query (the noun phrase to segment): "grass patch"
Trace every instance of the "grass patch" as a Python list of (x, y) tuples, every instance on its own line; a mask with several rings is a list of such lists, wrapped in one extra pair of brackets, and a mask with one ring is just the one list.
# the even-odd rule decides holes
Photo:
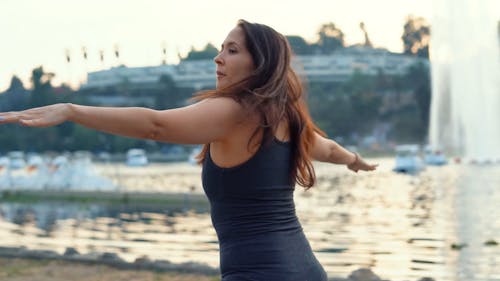
[(46, 260), (42, 260), (20, 259), (10, 259), (0, 258), (0, 277), (15, 277), (29, 274), (33, 269), (40, 268), (44, 267), (48, 265), (50, 261)]
[(0, 257), (0, 280), (5, 281), (66, 281), (92, 281), (96, 280), (103, 281), (129, 280), (142, 281), (220, 281), (220, 277), (216, 276), (190, 273), (168, 272), (159, 272), (144, 270), (125, 270), (103, 265), (51, 260), (38, 260), (14, 258), (4, 258)]
[(193, 207), (208, 207), (208, 201), (202, 194), (182, 194), (154, 193), (131, 193), (109, 192), (89, 192), (45, 190), (25, 191), (4, 191), (0, 193), (0, 202), (30, 203), (47, 202), (53, 201), (56, 202), (64, 202), (88, 204), (92, 203), (130, 205), (159, 205), (178, 206), (182, 207), (187, 205)]

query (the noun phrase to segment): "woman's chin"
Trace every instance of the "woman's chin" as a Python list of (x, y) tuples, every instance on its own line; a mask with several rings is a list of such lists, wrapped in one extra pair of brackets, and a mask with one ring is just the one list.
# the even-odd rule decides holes
[(216, 89), (218, 90), (222, 89), (225, 85), (225, 83), (221, 83), (220, 82), (216, 83)]

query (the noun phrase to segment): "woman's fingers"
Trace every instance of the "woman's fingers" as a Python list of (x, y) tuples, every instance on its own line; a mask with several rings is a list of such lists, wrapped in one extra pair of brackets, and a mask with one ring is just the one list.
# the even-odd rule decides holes
[(8, 112), (4, 113), (0, 113), (0, 122), (1, 124), (12, 123), (18, 122), (19, 118), (19, 112)]
[(37, 115), (26, 111), (21, 111), (23, 112), (15, 112), (1, 113), (0, 116), (0, 124), (15, 123), (20, 123), (20, 124), (29, 126), (37, 123), (32, 121), (35, 120), (39, 119)]
[(368, 165), (370, 164), (365, 164), (363, 168), (363, 170), (367, 171), (371, 171), (375, 170), (378, 165), (379, 164)]
[(45, 127), (57, 125), (65, 121), (66, 118), (61, 110), (61, 105), (57, 104), (43, 107), (35, 108), (17, 112), (10, 112), (0, 113), (0, 124), (13, 123), (18, 123), (25, 126), (38, 127)]
[(371, 171), (376, 170), (376, 169), (378, 166), (378, 164), (367, 164), (363, 159), (363, 161), (359, 161), (361, 162), (357, 164), (350, 167), (348, 168), (351, 170), (357, 173), (359, 170), (366, 171)]

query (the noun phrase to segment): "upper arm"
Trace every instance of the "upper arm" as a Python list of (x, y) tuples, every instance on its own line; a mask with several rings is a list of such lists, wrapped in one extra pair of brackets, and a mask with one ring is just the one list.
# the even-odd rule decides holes
[(334, 144), (331, 140), (326, 138), (315, 132), (314, 135), (314, 140), (313, 145), (311, 151), (311, 156), (314, 160), (324, 162), (328, 162), (331, 156), (332, 150), (332, 145)]
[(159, 141), (190, 144), (204, 144), (225, 139), (240, 121), (243, 115), (243, 110), (241, 105), (231, 98), (219, 97), (221, 98), (209, 98), (185, 107), (167, 110), (159, 111), (155, 114), (154, 121), (155, 124), (152, 139)]

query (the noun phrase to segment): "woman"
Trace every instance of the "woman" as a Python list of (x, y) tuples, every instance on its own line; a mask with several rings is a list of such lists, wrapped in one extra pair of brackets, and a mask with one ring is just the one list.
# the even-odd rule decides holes
[(206, 144), (198, 157), (203, 166), (202, 178), (204, 189), (211, 204), (212, 221), (219, 239), (222, 281), (250, 280), (269, 281), (320, 281), (327, 280), (326, 273), (315, 257), (303, 232), (295, 213), (293, 194), (295, 182), (309, 189), (316, 182), (312, 160), (343, 164), (353, 171), (363, 170), (370, 171), (375, 169), (377, 165), (369, 165), (358, 155), (348, 151), (333, 141), (324, 137), (322, 132), (314, 125), (308, 113), (303, 97), (303, 87), (291, 67), (291, 49), (285, 37), (269, 27), (240, 20), (235, 28), (228, 34), (221, 47), (220, 53), (215, 57), (217, 82), (215, 90), (204, 92), (196, 97), (198, 102), (186, 107), (169, 110), (157, 111), (144, 108), (114, 108), (92, 107), (69, 104), (57, 104), (18, 112), (0, 113), (0, 123), (18, 122), (27, 126), (39, 127), (54, 126), (66, 121), (72, 121), (87, 127), (118, 135), (166, 142), (190, 144)]

